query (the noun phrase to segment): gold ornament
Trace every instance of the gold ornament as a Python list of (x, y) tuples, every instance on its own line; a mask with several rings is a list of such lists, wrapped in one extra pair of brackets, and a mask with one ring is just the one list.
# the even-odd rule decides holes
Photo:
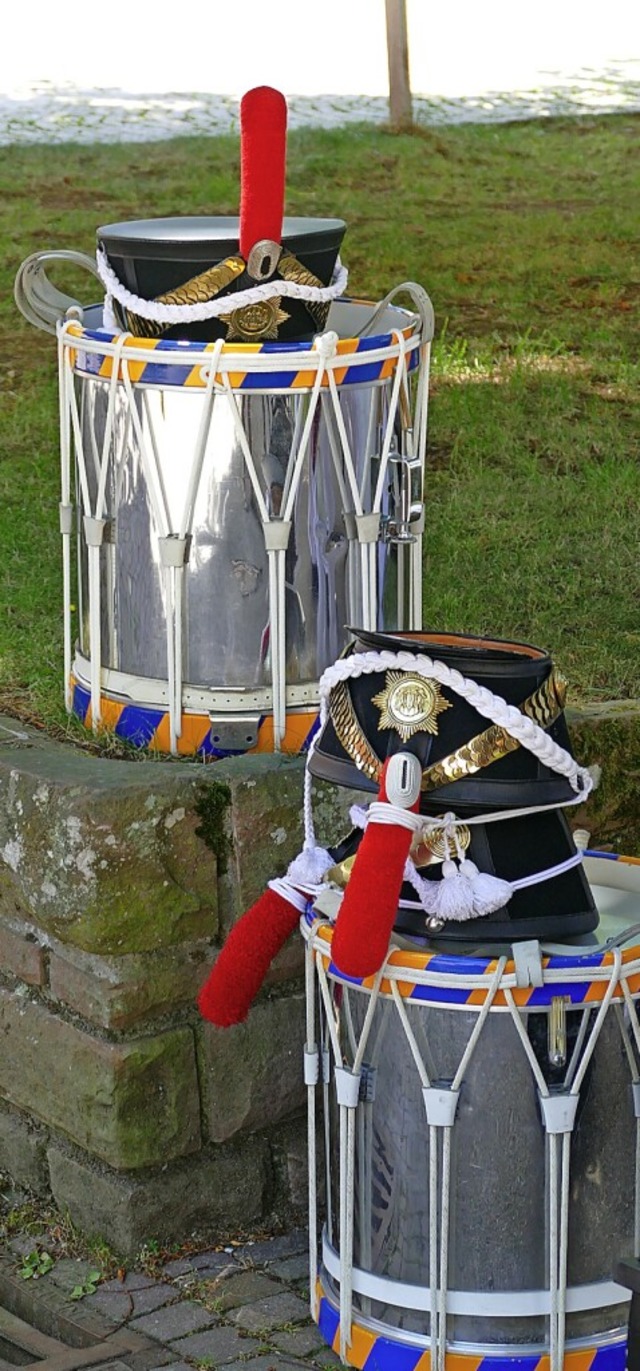
[[(215, 298), (245, 271), (245, 264), (241, 256), (229, 257), (178, 287), (156, 297), (154, 303), (182, 306), (200, 303), (207, 303)], [(172, 325), (142, 318), (131, 311), (125, 310), (125, 318), (127, 327), (134, 336), (161, 337)]]
[(281, 324), (288, 320), (290, 316), (280, 308), (281, 299), (278, 295), (274, 297), (244, 306), (220, 317), (228, 326), (227, 341), (257, 342), (263, 340), (276, 340), (278, 336), (278, 329)]
[(407, 742), (416, 732), (427, 732), (434, 735), (438, 732), (437, 717), (443, 711), (451, 707), (451, 703), (442, 696), (439, 685), (417, 674), (398, 671), (387, 671), (385, 678), (385, 688), (371, 701), (381, 710), (378, 730), (393, 729), (398, 732), (403, 742)]

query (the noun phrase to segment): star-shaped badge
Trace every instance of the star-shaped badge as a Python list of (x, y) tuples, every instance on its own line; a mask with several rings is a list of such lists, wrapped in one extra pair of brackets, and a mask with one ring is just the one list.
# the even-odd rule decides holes
[(438, 716), (442, 711), (451, 707), (451, 703), (442, 696), (439, 685), (415, 673), (396, 671), (387, 671), (385, 677), (385, 687), (373, 699), (372, 703), (380, 708), (379, 730), (392, 729), (398, 732), (403, 742), (407, 742), (415, 733), (422, 731), (434, 734), (438, 732)]

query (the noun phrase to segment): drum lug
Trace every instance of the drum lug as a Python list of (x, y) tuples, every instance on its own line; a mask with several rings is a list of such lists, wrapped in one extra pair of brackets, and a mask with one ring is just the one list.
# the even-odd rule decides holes
[(453, 1127), (459, 1098), (459, 1090), (453, 1090), (447, 1085), (442, 1083), (422, 1088), (422, 1091), (427, 1119), (430, 1126), (449, 1128)]
[(223, 751), (238, 752), (245, 752), (255, 746), (258, 740), (258, 732), (261, 714), (227, 715), (210, 715), (210, 739), (215, 748)]
[(395, 518), (389, 516), (385, 521), (385, 541), (395, 544), (411, 544), (417, 541), (415, 525), (420, 519), (423, 510), (421, 491), (414, 489), (414, 476), (421, 485), (422, 469), (420, 461), (404, 452), (399, 452), (397, 448), (390, 453), (389, 461), (392, 466), (393, 476), (392, 493), (395, 510)]
[(574, 1127), (580, 1095), (564, 1092), (546, 1096), (539, 1094), (540, 1106), (543, 1116), (546, 1132), (550, 1134), (560, 1134), (572, 1132)]
[(376, 1096), (377, 1068), (369, 1063), (363, 1062), (361, 1068), (359, 1098), (360, 1102), (367, 1103), (371, 1103), (375, 1100)]

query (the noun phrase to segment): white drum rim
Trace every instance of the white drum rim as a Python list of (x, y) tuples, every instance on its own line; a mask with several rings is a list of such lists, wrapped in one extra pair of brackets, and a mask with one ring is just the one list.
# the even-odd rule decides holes
[[(208, 714), (270, 713), (273, 709), (273, 689), (269, 686), (246, 689), (239, 687), (209, 688), (186, 683), (183, 688), (183, 713)], [(168, 709), (170, 699), (168, 681), (160, 678), (130, 674), (113, 668), (101, 667), (101, 690), (104, 695), (118, 702), (129, 703), (140, 707)], [(317, 710), (319, 706), (318, 682), (305, 682), (286, 685), (286, 702), (288, 710)], [(83, 689), (91, 691), (91, 662), (77, 647), (71, 669), (72, 676)]]
[[(459, 1316), (484, 1317), (500, 1320), (506, 1318), (532, 1318), (548, 1316), (551, 1311), (551, 1297), (548, 1289), (531, 1290), (489, 1291), (455, 1290), (447, 1286), (446, 1305), (447, 1313)], [(430, 1306), (430, 1291), (428, 1285), (414, 1285), (382, 1276), (352, 1265), (352, 1288), (355, 1293), (403, 1310), (428, 1313)], [(631, 1299), (631, 1292), (610, 1279), (566, 1287), (566, 1314), (601, 1310), (629, 1303)], [(339, 1283), (340, 1269), (340, 1256), (338, 1251), (329, 1241), (325, 1230), (322, 1237), (322, 1256), (323, 1264), (329, 1275)]]
[[(447, 1340), (446, 1354), (489, 1357), (493, 1359), (532, 1356), (548, 1356), (548, 1344), (540, 1342), (534, 1343), (475, 1343), (458, 1340)], [(416, 1333), (409, 1330), (397, 1328), (365, 1315), (358, 1310), (354, 1312), (353, 1326), (381, 1335), (400, 1346), (409, 1346), (429, 1350), (431, 1345), (430, 1336)], [(577, 1339), (566, 1339), (565, 1353), (586, 1351), (616, 1346), (627, 1341), (629, 1331), (624, 1324), (603, 1332), (594, 1333)], [(330, 1273), (320, 1270), (318, 1277), (323, 1295), (335, 1313), (339, 1315), (339, 1300), (335, 1290), (329, 1283)]]

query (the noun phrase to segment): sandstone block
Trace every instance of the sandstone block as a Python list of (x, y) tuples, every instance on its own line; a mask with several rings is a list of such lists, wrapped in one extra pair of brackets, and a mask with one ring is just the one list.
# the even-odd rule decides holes
[(118, 1168), (137, 1168), (157, 1164), (200, 1148), (199, 1101), (192, 1030), (174, 1029), (157, 1035), (119, 1043), (106, 1042), (53, 1015), (39, 1003), (0, 988), (0, 1032), (4, 1048), (0, 1058), (0, 1091), (11, 1103), (29, 1111), (101, 1159)]
[(267, 1144), (259, 1138), (249, 1138), (240, 1145), (205, 1152), (168, 1166), (152, 1176), (122, 1175), (110, 1169), (100, 1168), (88, 1157), (72, 1156), (55, 1144), (49, 1148), (48, 1157), (53, 1195), (58, 1206), (68, 1212), (78, 1228), (88, 1236), (100, 1236), (126, 1257), (135, 1254), (150, 1239), (169, 1242), (212, 1232), (215, 1236), (249, 1225), (264, 1216), (269, 1190), (269, 1159)]
[(200, 823), (195, 809), (201, 772), (191, 767), (161, 762), (142, 765), (92, 756), (27, 729), (32, 742), (30, 748), (6, 747), (0, 758), (0, 915), (17, 911), (57, 938), (88, 951), (118, 955), (149, 950), (212, 935), (216, 927), (216, 858), (195, 832)]
[(256, 1130), (273, 1124), (305, 1106), (306, 1096), (302, 1071), (302, 1055), (305, 1027), (304, 996), (296, 995), (256, 1003), (245, 1023), (226, 1029), (219, 1029), (204, 1023), (199, 1027), (202, 1084), (205, 1119), (209, 1137), (216, 1142), (226, 1141), (241, 1130)]
[(17, 1186), (22, 1186), (38, 1194), (46, 1193), (48, 1187), (48, 1170), (46, 1152), (48, 1137), (46, 1131), (35, 1126), (26, 1116), (5, 1107), (0, 1107), (0, 1171), (6, 1172)]
[(601, 767), (600, 783), (585, 805), (567, 812), (571, 826), (585, 828), (591, 833), (590, 846), (611, 849), (623, 855), (640, 856), (640, 789), (638, 783), (640, 772), (640, 704), (636, 701), (615, 701), (566, 711), (574, 753), (582, 765)]
[(204, 941), (181, 944), (177, 947), (159, 948), (147, 953), (131, 953), (120, 957), (100, 956), (52, 940), (50, 952), (49, 987), (51, 997), (69, 1006), (92, 1023), (109, 1029), (124, 1029), (151, 1015), (167, 1012), (181, 1005), (193, 1004), (213, 957), (211, 945)]
[(0, 969), (9, 973), (29, 985), (42, 986), (46, 979), (46, 967), (44, 950), (39, 941), (34, 927), (22, 921), (8, 921), (0, 920)]

